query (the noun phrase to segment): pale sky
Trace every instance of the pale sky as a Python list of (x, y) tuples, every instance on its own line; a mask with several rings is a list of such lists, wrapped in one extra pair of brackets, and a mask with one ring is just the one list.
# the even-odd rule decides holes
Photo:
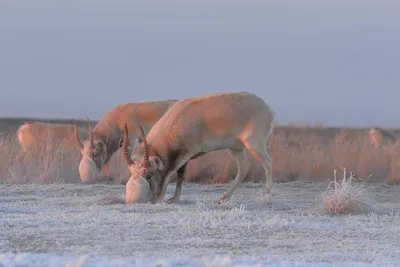
[(125, 102), (192, 97), (212, 92), (246, 90), (261, 96), (274, 110), (279, 123), (296, 122), (310, 123), (321, 121), (328, 125), (362, 126), (367, 125), (400, 126), (400, 1), (370, 1), (366, 0), (326, 1), (307, 0), (297, 1), (203, 1), (114, 1), (39, 1), (0, 0), (0, 116), (21, 116), (55, 118), (85, 118), (98, 119), (113, 106)]

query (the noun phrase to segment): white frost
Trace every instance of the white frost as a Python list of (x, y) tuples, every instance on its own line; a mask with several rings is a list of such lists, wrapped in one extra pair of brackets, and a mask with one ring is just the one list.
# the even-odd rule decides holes
[[(56, 267), (60, 266), (67, 267), (91, 267), (122, 266), (145, 267), (180, 267), (184, 266), (199, 267), (272, 267), (283, 267), (306, 266), (310, 265), (305, 262), (268, 260), (263, 261), (245, 260), (234, 260), (229, 257), (216, 257), (213, 259), (204, 260), (200, 259), (187, 259), (183, 258), (165, 259), (158, 259), (123, 257), (116, 258), (108, 257), (92, 257), (84, 255), (82, 256), (63, 256), (52, 254), (31, 254), (25, 253), (23, 254), (0, 254), (0, 264), (7, 266), (47, 266)], [(338, 263), (334, 264), (319, 262), (313, 262), (311, 266), (318, 267), (336, 266), (353, 267), (378, 266), (374, 264), (358, 263), (348, 262), (350, 263)]]
[[(227, 204), (218, 205), (216, 202), (228, 185), (203, 186), (185, 183), (180, 204), (140, 204), (128, 205), (115, 201), (103, 201), (106, 196), (124, 199), (125, 187), (121, 185), (54, 184), (50, 185), (0, 185), (0, 266), (32, 265), (39, 266), (156, 266), (159, 261), (164, 262), (162, 266), (268, 266), (304, 266), (311, 262), (315, 266), (331, 266), (332, 262), (339, 266), (359, 266), (400, 264), (400, 188), (375, 185), (373, 193), (383, 214), (363, 214), (333, 217), (326, 215), (318, 215), (315, 211), (318, 206), (318, 194), (326, 189), (327, 184), (300, 182), (275, 184), (271, 203), (262, 202), (262, 194), (266, 187), (261, 184), (242, 184)], [(171, 184), (168, 189), (168, 198), (172, 195), (175, 185)]]

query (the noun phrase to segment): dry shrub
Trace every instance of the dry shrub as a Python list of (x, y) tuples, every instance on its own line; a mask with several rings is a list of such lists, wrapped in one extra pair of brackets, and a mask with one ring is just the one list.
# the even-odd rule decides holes
[(321, 206), (322, 211), (330, 215), (340, 215), (345, 214), (365, 212), (369, 212), (375, 210), (374, 201), (370, 192), (365, 186), (364, 182), (361, 183), (357, 182), (355, 177), (353, 173), (350, 173), (350, 177), (346, 177), (346, 170), (344, 167), (343, 172), (343, 176), (341, 181), (337, 181), (336, 176), (336, 170), (334, 170), (334, 181), (331, 181), (328, 186), (328, 189), (320, 195), (322, 207)]

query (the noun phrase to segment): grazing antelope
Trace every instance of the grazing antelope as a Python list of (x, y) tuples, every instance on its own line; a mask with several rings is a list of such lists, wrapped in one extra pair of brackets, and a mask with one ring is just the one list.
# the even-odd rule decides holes
[(152, 203), (161, 202), (164, 198), (168, 184), (173, 174), (177, 171), (177, 182), (174, 196), (166, 202), (171, 203), (180, 201), (183, 178), (189, 160), (194, 159), (209, 152), (217, 150), (228, 149), (238, 166), (236, 177), (218, 202), (229, 200), (236, 188), (245, 176), (249, 169), (249, 162), (245, 152), (246, 150), (261, 162), (265, 173), (267, 198), (269, 201), (272, 182), (272, 161), (267, 152), (267, 141), (272, 134), (274, 119), (274, 113), (262, 98), (248, 92), (232, 92), (209, 94), (198, 97), (181, 100), (169, 109), (164, 115), (152, 128), (147, 135), (142, 131), (143, 138), (136, 147), (132, 159), (128, 151), (128, 127), (125, 127), (125, 133), (122, 147), (124, 156), (129, 168), (131, 178), (126, 185), (128, 194), (129, 188), (139, 176), (144, 178), (150, 183)]
[[(137, 132), (136, 123), (140, 123), (143, 127), (146, 134), (150, 129), (158, 120), (177, 100), (166, 100), (162, 101), (148, 101), (132, 103), (125, 103), (116, 106), (106, 113), (92, 130), (89, 118), (88, 120), (89, 128), (89, 138), (88, 142), (83, 143), (77, 134), (76, 141), (81, 149), (82, 157), (79, 167), (79, 173), (82, 182), (89, 183), (102, 181), (97, 174), (103, 169), (108, 179), (110, 174), (109, 163), (110, 157), (121, 147), (124, 131), (124, 126), (126, 122), (132, 136), (136, 138)], [(121, 181), (123, 185), (127, 181)]]
[(87, 138), (88, 134), (87, 130), (82, 128), (74, 129), (75, 128), (73, 124), (60, 124), (52, 123), (32, 122), (28, 122), (21, 125), (17, 131), (17, 136), (19, 143), (25, 152), (31, 151), (38, 146), (45, 145), (52, 142), (56, 141), (60, 142), (66, 141), (63, 148), (69, 149), (76, 146), (75, 138), (75, 134), (81, 135), (82, 137)]

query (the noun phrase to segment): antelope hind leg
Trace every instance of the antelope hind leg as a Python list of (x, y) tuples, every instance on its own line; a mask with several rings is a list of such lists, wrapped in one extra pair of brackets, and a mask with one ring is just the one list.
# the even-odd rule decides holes
[(247, 143), (246, 147), (249, 151), (262, 165), (264, 169), (266, 177), (266, 197), (265, 199), (268, 203), (271, 199), (271, 189), (273, 181), (272, 180), (272, 160), (267, 152), (266, 147), (257, 149), (255, 145), (254, 147)]
[(229, 149), (230, 152), (232, 156), (237, 164), (238, 168), (237, 174), (235, 178), (230, 185), (228, 189), (219, 200), (218, 204), (224, 203), (222, 202), (228, 201), (236, 189), (238, 185), (242, 182), (247, 173), (249, 169), (249, 162), (247, 156), (245, 152), (245, 149), (237, 150)]

